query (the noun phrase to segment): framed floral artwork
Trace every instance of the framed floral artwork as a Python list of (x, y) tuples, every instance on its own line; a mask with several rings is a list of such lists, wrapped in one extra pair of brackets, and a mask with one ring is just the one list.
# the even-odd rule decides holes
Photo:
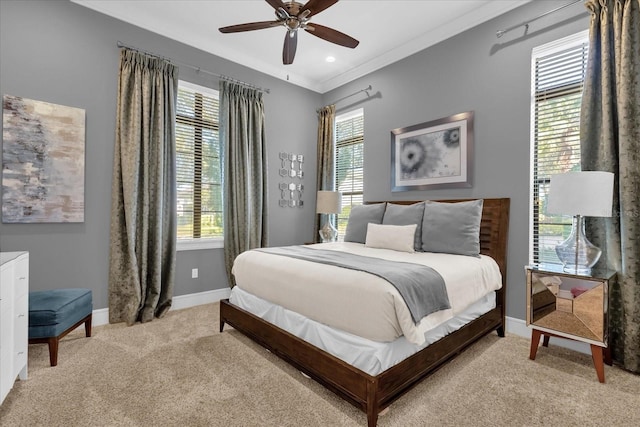
[(391, 191), (420, 190), (471, 187), (473, 156), (473, 112), (464, 112), (447, 117), (403, 128), (391, 130)]

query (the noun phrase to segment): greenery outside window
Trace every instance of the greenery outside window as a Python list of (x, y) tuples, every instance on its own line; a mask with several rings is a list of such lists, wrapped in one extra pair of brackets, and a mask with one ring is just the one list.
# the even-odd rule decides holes
[(219, 133), (219, 98), (216, 90), (180, 81), (177, 99), (176, 124), (176, 164), (177, 204), (176, 208), (178, 249), (183, 250), (222, 247), (223, 241), (222, 169)]
[(337, 218), (338, 240), (343, 240), (348, 219), (352, 206), (363, 204), (364, 135), (364, 123), (363, 108), (336, 116), (336, 189), (342, 194), (342, 201), (341, 212)]
[(586, 71), (588, 50), (588, 30), (580, 33), (533, 49), (532, 56), (532, 119), (531, 140), (532, 138), (530, 233), (530, 262), (544, 264), (561, 264), (555, 252), (555, 247), (568, 237), (571, 227), (572, 216), (546, 214), (546, 207), (551, 175), (580, 170), (580, 113), (583, 85)]

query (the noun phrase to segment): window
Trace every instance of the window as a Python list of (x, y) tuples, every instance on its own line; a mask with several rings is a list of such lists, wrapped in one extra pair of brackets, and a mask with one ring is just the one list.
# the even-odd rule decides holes
[(532, 145), (531, 198), (530, 262), (539, 263), (561, 264), (555, 253), (555, 246), (565, 240), (571, 229), (571, 217), (564, 215), (550, 215), (545, 212), (551, 175), (580, 170), (580, 147), (579, 132), (582, 91), (586, 70), (588, 50), (588, 33), (587, 31), (535, 48), (532, 55)]
[(219, 111), (218, 91), (180, 81), (177, 98), (176, 127), (177, 204), (176, 209), (178, 223), (177, 228), (178, 248), (184, 250), (211, 247), (220, 247), (223, 235), (222, 175), (221, 152), (218, 129)]
[(336, 117), (336, 188), (342, 195), (342, 208), (337, 220), (337, 227), (340, 241), (344, 236), (349, 215), (353, 205), (361, 205), (363, 201), (363, 163), (364, 123), (363, 110), (359, 109)]

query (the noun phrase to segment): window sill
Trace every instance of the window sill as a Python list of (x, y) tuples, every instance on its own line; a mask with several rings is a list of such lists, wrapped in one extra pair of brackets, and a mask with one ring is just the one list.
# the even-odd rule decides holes
[(222, 238), (215, 238), (213, 239), (199, 239), (181, 240), (177, 240), (177, 251), (201, 250), (208, 249), (216, 249), (224, 247), (224, 242)]

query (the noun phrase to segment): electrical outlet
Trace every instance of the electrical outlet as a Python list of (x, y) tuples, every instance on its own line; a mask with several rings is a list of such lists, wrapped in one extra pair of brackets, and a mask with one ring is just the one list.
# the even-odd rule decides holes
[(193, 268), (192, 271), (192, 278), (198, 278), (198, 270), (197, 268)]

